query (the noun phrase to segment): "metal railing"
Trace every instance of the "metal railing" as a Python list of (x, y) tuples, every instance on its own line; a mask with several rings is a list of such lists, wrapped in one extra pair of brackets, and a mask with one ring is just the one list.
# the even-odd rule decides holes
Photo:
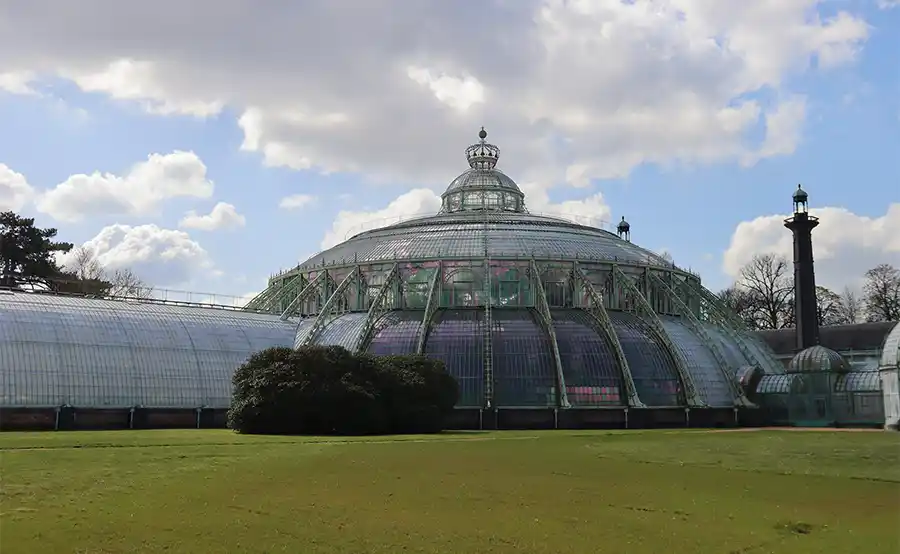
[(20, 284), (14, 287), (8, 286), (0, 287), (0, 291), (25, 294), (33, 294), (92, 299), (114, 300), (137, 303), (178, 306), (197, 307), (241, 311), (253, 296), (239, 296), (207, 292), (203, 292), (151, 287), (145, 287), (136, 293), (127, 292), (121, 293), (104, 293), (93, 290), (88, 286), (82, 288), (83, 282), (63, 279), (37, 280)]

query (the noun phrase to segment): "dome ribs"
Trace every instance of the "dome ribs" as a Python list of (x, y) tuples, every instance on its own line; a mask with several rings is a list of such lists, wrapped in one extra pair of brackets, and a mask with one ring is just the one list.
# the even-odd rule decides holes
[(686, 366), (682, 353), (667, 334), (659, 318), (645, 296), (636, 285), (633, 279), (620, 270), (617, 265), (613, 265), (613, 274), (622, 283), (631, 309), (627, 310), (641, 317), (651, 328), (656, 338), (660, 340), (669, 354), (673, 358), (674, 366), (676, 370), (684, 388), (685, 399), (690, 407), (706, 407), (706, 403), (697, 392), (693, 379)]

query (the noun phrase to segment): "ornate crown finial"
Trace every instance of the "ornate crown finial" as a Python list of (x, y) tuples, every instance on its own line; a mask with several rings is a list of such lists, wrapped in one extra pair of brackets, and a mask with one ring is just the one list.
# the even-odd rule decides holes
[(466, 157), (471, 168), (476, 169), (493, 169), (496, 165), (499, 155), (499, 148), (494, 145), (486, 143), (487, 133), (482, 125), (478, 135), (481, 142), (469, 146), (466, 150)]

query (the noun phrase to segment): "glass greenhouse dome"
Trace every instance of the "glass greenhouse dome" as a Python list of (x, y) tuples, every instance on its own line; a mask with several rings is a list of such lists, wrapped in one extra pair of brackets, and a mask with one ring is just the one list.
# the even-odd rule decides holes
[(460, 384), (459, 408), (495, 409), (576, 408), (674, 408), (727, 408), (748, 404), (736, 377), (741, 369), (752, 365), (767, 373), (783, 373), (783, 367), (769, 347), (702, 286), (699, 277), (630, 242), (630, 226), (623, 219), (615, 233), (562, 219), (528, 213), (525, 196), (515, 182), (497, 168), (500, 150), (487, 142), (483, 128), (478, 141), (465, 151), (469, 167), (446, 187), (439, 213), (360, 233), (271, 279), (268, 288), (250, 302), (246, 308), (278, 315), (284, 320), (299, 318), (293, 345), (339, 345), (356, 352), (379, 354), (420, 353), (443, 360)]

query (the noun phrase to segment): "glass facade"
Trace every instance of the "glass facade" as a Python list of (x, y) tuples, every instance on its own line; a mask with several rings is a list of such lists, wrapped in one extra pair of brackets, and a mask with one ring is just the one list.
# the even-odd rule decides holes
[(625, 312), (610, 312), (609, 314), (631, 371), (637, 394), (644, 404), (651, 406), (685, 406), (683, 389), (673, 360), (660, 339), (654, 335), (652, 328), (645, 322), (633, 314)]
[(491, 258), (531, 259), (570, 259), (615, 261), (624, 263), (671, 267), (672, 263), (650, 251), (628, 242), (605, 230), (582, 226), (564, 220), (521, 213), (503, 213), (457, 212), (419, 219), (359, 234), (340, 244), (313, 257), (301, 264), (300, 269), (311, 270), (327, 266), (400, 260), (416, 260), (466, 258), (477, 260), (485, 258), (485, 244)]
[(254, 352), (269, 346), (291, 346), (295, 333), (295, 323), (280, 321), (277, 317), (223, 310), (180, 307), (21, 293), (0, 293), (0, 405), (37, 407), (67, 405), (97, 407), (227, 407), (230, 401), (231, 377), (235, 369)]
[(612, 347), (603, 340), (602, 336), (595, 328), (597, 324), (592, 321), (592, 316), (583, 310), (552, 310), (553, 321), (567, 389), (567, 398), (572, 406), (594, 406), (623, 405), (626, 401), (626, 394), (622, 379), (622, 372), (616, 361)]
[(418, 311), (395, 311), (387, 314), (378, 321), (377, 325), (380, 329), (374, 336), (367, 350), (369, 354), (380, 355), (401, 355), (415, 353), (420, 335), (423, 313)]
[(900, 370), (900, 322), (892, 330), (886, 338), (884, 346), (882, 351), (882, 355), (879, 367), (883, 369), (896, 369)]
[(734, 394), (723, 370), (712, 351), (699, 336), (698, 336), (677, 317), (661, 315), (660, 319), (665, 331), (679, 350), (698, 394), (707, 405), (714, 407), (730, 407), (734, 405)]
[(494, 397), (496, 405), (523, 407), (556, 405), (557, 377), (550, 339), (538, 323), (532, 310), (495, 310), (492, 320), (493, 367), (494, 377)]
[(839, 425), (858, 426), (880, 426), (884, 424), (886, 415), (881, 376), (878, 371), (843, 372), (818, 371), (807, 373), (793, 373), (763, 376), (755, 390), (753, 398), (765, 409), (770, 420), (779, 424), (809, 427), (818, 427)]
[(446, 365), (448, 372), (457, 379), (459, 386), (459, 396), (458, 407), (483, 407), (484, 389), (484, 312), (480, 310), (450, 310), (436, 312), (425, 346), (425, 354), (443, 361)]

